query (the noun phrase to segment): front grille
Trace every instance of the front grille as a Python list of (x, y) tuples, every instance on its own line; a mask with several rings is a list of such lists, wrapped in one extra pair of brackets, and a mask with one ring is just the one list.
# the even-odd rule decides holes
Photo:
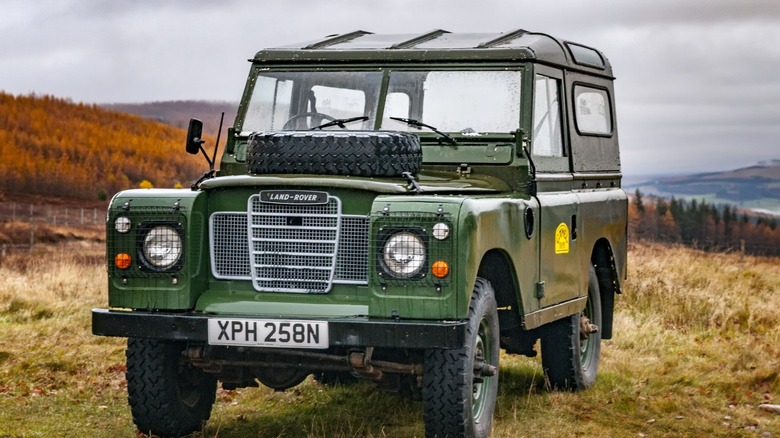
[(271, 204), (260, 202), (259, 196), (252, 196), (248, 204), (248, 212), (220, 212), (212, 214), (210, 221), (211, 240), (210, 244), (212, 273), (216, 278), (251, 280), (255, 289), (261, 291), (309, 293), (327, 293), (333, 283), (367, 284), (368, 272), (368, 246), (369, 220), (367, 216), (342, 215), (339, 198), (330, 197), (327, 204), (317, 205)]
[(326, 204), (307, 205), (295, 204), (274, 204), (261, 202), (259, 194), (249, 198), (249, 227), (250, 263), (253, 285), (257, 291), (269, 291), (311, 293), (321, 293), (328, 292), (332, 285), (338, 246), (340, 219), (340, 203), (337, 197), (329, 197)]
[(368, 274), (369, 228), (369, 221), (368, 217), (355, 216), (342, 216), (341, 229), (335, 276), (336, 280), (340, 282), (362, 284), (367, 284)]
[(247, 213), (220, 212), (212, 215), (210, 221), (210, 234), (212, 238), (210, 248), (212, 271), (215, 277), (223, 279), (251, 279), (247, 233)]

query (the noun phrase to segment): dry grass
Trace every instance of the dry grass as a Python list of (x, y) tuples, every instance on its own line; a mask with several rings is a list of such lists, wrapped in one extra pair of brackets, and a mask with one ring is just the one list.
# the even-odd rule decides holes
[[(629, 281), (617, 304), (615, 339), (604, 343), (599, 380), (592, 389), (578, 394), (545, 392), (538, 360), (503, 356), (499, 399), (493, 437), (652, 437), (657, 436), (780, 437), (780, 416), (757, 409), (759, 403), (780, 403), (780, 317), (780, 260), (696, 252), (689, 249), (639, 245), (630, 249)], [(99, 260), (103, 248), (82, 242), (75, 248), (43, 251), (32, 257), (18, 253), (0, 262), (0, 436), (135, 436), (125, 395), (123, 340), (95, 337), (90, 334), (90, 308), (105, 305), (105, 268)], [(282, 394), (261, 388), (219, 392), (211, 421), (200, 437), (300, 437), (403, 437), (423, 435), (419, 404), (377, 391), (371, 384), (345, 388), (326, 388), (309, 381)], [(93, 255), (75, 263), (69, 255), (88, 251)]]

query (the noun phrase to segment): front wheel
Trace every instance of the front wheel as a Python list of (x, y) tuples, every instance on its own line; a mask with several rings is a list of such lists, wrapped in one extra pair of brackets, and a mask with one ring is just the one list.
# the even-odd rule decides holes
[(592, 386), (596, 379), (600, 355), (601, 335), (599, 331), (602, 321), (600, 293), (598, 281), (594, 268), (591, 264), (589, 271), (588, 296), (584, 310), (580, 313), (550, 323), (542, 328), (541, 337), (542, 363), (547, 380), (553, 389), (578, 391)]
[(425, 352), (422, 397), (426, 438), (483, 438), (489, 436), (497, 395), (499, 356), (499, 328), (496, 302), (491, 284), (486, 280), (477, 277), (470, 303), (466, 342), (465, 346), (457, 349), (432, 349)]
[(216, 393), (216, 378), (191, 365), (182, 355), (183, 344), (149, 339), (129, 338), (126, 354), (127, 368), (126, 376), (128, 388), (128, 398), (134, 422), (140, 432), (166, 437), (177, 437), (201, 430), (204, 423), (209, 418)]

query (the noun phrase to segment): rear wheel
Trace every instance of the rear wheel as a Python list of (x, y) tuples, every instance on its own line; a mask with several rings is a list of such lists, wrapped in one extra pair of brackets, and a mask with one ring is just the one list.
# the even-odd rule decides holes
[(595, 382), (599, 364), (601, 336), (599, 329), (602, 317), (599, 286), (594, 267), (590, 265), (588, 288), (588, 296), (585, 308), (582, 312), (551, 323), (543, 327), (541, 334), (542, 363), (546, 377), (553, 389), (577, 391), (588, 388)]
[(209, 419), (216, 392), (216, 378), (191, 365), (182, 355), (184, 345), (179, 343), (167, 342), (150, 339), (129, 338), (126, 355), (127, 361), (127, 372), (128, 398), (134, 422), (139, 431), (165, 437), (175, 437), (189, 434), (201, 429), (205, 421)]
[(477, 278), (471, 300), (469, 311), (466, 346), (456, 349), (432, 349), (425, 353), (422, 398), (426, 437), (453, 438), (463, 437), (478, 438), (489, 436), (497, 395), (499, 356), (499, 333), (498, 318), (493, 288), (487, 280)]

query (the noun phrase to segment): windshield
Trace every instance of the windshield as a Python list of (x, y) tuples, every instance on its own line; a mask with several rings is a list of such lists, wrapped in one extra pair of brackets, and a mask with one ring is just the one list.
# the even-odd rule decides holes
[(420, 130), (420, 127), (390, 119), (390, 117), (407, 118), (419, 121), (436, 127), (439, 131), (468, 134), (486, 132), (507, 132), (518, 129), (520, 121), (520, 100), (521, 80), (520, 71), (417, 71), (413, 72), (391, 72), (382, 125), (382, 129), (397, 130)]
[[(371, 130), (378, 125), (380, 129), (400, 131), (430, 131), (417, 124), (390, 119), (391, 117), (408, 119), (432, 126), (443, 132), (471, 134), (486, 132), (510, 132), (519, 128), (520, 112), (521, 72), (517, 71), (390, 71), (387, 91), (384, 102), (380, 102), (380, 92), (384, 73), (380, 71), (362, 72), (327, 71), (307, 72), (264, 72), (258, 74), (241, 131), (329, 129)], [(380, 104), (384, 106), (381, 124), (376, 121)]]
[[(300, 130), (311, 129), (337, 119), (345, 119), (366, 116), (349, 123), (348, 129), (373, 129), (383, 73), (379, 72), (262, 72), (257, 78), (242, 129), (244, 131), (291, 130)], [(340, 129), (339, 124), (334, 124), (328, 129)]]

